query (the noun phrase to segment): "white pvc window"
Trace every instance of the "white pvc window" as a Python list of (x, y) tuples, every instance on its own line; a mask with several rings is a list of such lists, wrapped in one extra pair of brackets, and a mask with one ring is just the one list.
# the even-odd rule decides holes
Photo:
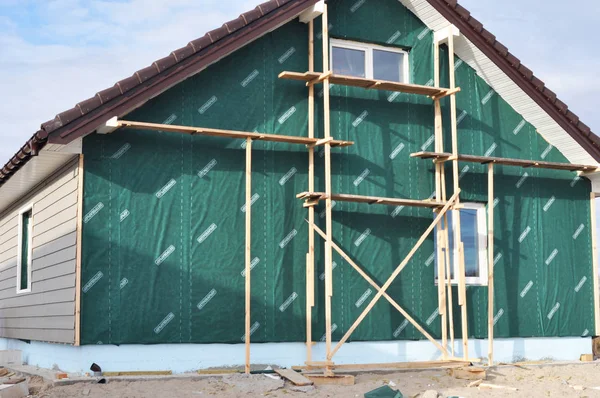
[[(480, 203), (463, 203), (461, 210), (448, 211), (448, 227), (450, 267), (452, 282), (454, 285), (458, 282), (454, 270), (459, 261), (458, 243), (456, 226), (458, 217), (460, 214), (460, 225), (462, 241), (464, 246), (464, 256), (466, 283), (469, 285), (487, 285), (487, 232), (486, 209), (485, 205)], [(438, 279), (437, 236), (434, 240), (435, 244), (435, 252), (436, 260), (435, 273), (436, 283)], [(443, 248), (442, 253), (445, 257), (445, 249)]]
[(408, 52), (397, 48), (380, 46), (366, 43), (355, 42), (336, 39), (331, 39), (331, 69), (334, 74), (358, 77), (362, 78), (409, 83)]
[(16, 294), (31, 292), (32, 276), (32, 236), (33, 226), (32, 205), (28, 205), (19, 211), (18, 234), (17, 272), (17, 279)]

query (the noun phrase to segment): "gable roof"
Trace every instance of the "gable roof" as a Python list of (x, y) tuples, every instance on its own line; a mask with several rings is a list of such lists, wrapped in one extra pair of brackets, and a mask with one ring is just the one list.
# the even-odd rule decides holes
[[(113, 116), (125, 114), (171, 87), (256, 39), (298, 16), (303, 11), (319, 0), (269, 0), (250, 11), (178, 49), (167, 56), (156, 61), (151, 65), (136, 72), (131, 76), (118, 82), (113, 86), (99, 92), (94, 96), (77, 104), (72, 108), (60, 113), (53, 119), (42, 124), (40, 129), (25, 144), (0, 170), (0, 187), (33, 156), (48, 143), (65, 144), (92, 132)], [(600, 162), (600, 139), (538, 78), (512, 54), (463, 7), (454, 0), (425, 0), (452, 24), (458, 27), (461, 33), (470, 40), (550, 116), (594, 159)]]

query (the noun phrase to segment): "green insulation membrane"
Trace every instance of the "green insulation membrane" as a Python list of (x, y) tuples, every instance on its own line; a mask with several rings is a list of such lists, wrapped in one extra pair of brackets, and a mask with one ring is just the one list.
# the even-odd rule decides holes
[[(85, 138), (81, 340), (83, 344), (180, 343), (240, 343), (244, 341), (245, 141), (150, 131), (120, 129), (109, 135), (91, 135)], [(593, 328), (592, 262), (589, 199), (590, 183), (571, 172), (495, 165), (495, 337), (581, 336)], [(149, 101), (123, 119), (298, 136), (308, 135), (308, 90), (303, 83), (276, 78), (284, 70), (303, 72), (308, 69), (308, 27), (295, 19)], [(255, 141), (252, 153), (252, 261), (251, 342), (303, 342), (306, 337), (306, 255), (308, 244), (307, 210), (294, 195), (308, 189), (308, 155), (305, 146)], [(433, 162), (409, 157), (412, 152), (433, 151), (434, 115), (432, 101), (426, 97), (333, 85), (331, 89), (331, 133), (335, 139), (355, 141), (354, 146), (332, 149), (332, 192), (426, 200), (435, 191)], [(562, 162), (568, 161), (498, 95), (467, 64), (456, 58), (458, 133), (459, 153)], [(434, 219), (430, 209), (338, 202), (333, 208), (333, 239), (381, 286)], [(433, 84), (433, 33), (397, 0), (365, 1), (329, 1), (330, 36), (408, 50), (410, 83)], [(433, 234), (431, 234), (387, 292), (435, 337), (440, 337)], [(340, 339), (377, 292), (337, 254), (333, 253), (333, 340)], [(351, 340), (405, 340), (425, 338), (382, 298), (352, 335)], [(487, 203), (487, 165), (460, 163), (461, 201)], [(487, 286), (467, 287), (469, 336), (487, 338)], [(317, 235), (313, 340), (324, 340), (324, 278), (323, 241)], [(323, 137), (322, 85), (316, 85), (316, 136)], [(324, 160), (321, 148), (315, 157), (316, 190), (324, 190)], [(443, 99), (445, 150), (450, 151), (449, 99)], [(315, 70), (321, 71), (321, 34), (315, 34)], [(448, 86), (448, 52), (442, 47), (442, 86)], [(325, 229), (324, 202), (316, 208), (316, 224)], [(457, 337), (462, 333), (454, 289), (454, 327)], [(452, 193), (451, 163), (446, 165), (448, 192)], [(317, 18), (315, 32), (322, 28)]]

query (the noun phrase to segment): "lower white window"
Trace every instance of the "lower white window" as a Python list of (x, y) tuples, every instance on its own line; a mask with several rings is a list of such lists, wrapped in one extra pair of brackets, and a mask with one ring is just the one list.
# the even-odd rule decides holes
[[(458, 281), (455, 270), (459, 262), (459, 257), (457, 229), (457, 221), (460, 216), (461, 239), (464, 246), (464, 256), (466, 284), (471, 285), (487, 285), (487, 279), (488, 275), (487, 268), (487, 234), (486, 205), (479, 203), (461, 203), (462, 209), (456, 210), (448, 211), (448, 227), (450, 270), (452, 282), (455, 285)], [(435, 280), (438, 281), (438, 267), (439, 259), (437, 258), (438, 252), (437, 248), (438, 242), (436, 234), (434, 239), (435, 245)], [(446, 256), (446, 249), (442, 248), (441, 254)], [(437, 227), (435, 230), (437, 234)]]

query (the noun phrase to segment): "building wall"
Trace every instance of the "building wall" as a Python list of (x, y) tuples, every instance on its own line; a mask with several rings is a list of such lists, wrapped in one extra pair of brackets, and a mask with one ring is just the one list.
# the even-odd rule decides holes
[[(244, 341), (244, 150), (242, 141), (217, 138), (121, 129), (107, 136), (91, 135), (84, 140), (85, 172), (82, 284), (82, 343), (232, 343)], [(581, 336), (593, 331), (593, 309), (589, 182), (570, 172), (496, 166), (495, 257), (496, 337)], [(307, 71), (307, 26), (294, 20), (160, 95), (126, 117), (131, 120), (303, 136), (307, 135), (307, 88), (301, 83), (276, 78), (282, 70)], [(252, 259), (252, 342), (304, 341), (305, 337), (305, 254), (308, 247), (306, 211), (294, 196), (308, 188), (307, 157), (304, 147), (257, 141), (253, 144)], [(333, 192), (418, 199), (429, 198), (435, 188), (433, 163), (410, 157), (413, 152), (433, 149), (433, 107), (430, 98), (340, 86), (333, 86), (331, 94), (331, 128), (334, 138), (355, 141), (354, 146), (332, 149), (332, 182)], [(459, 149), (460, 153), (565, 162), (565, 157), (552, 147), (468, 66), (457, 59)], [(333, 210), (333, 237), (381, 286), (434, 218), (431, 210), (337, 202)], [(338, 0), (330, 3), (330, 30), (332, 37), (410, 49), (411, 82), (424, 85), (433, 83), (433, 33), (397, 0), (365, 1)], [(434, 243), (431, 235), (390, 288), (388, 293), (434, 336), (440, 336), (434, 268)], [(333, 339), (340, 339), (376, 293), (339, 255), (334, 255)], [(352, 335), (352, 340), (408, 340), (424, 338), (395, 309), (381, 300)], [(480, 339), (487, 337), (487, 286), (475, 286), (467, 288), (469, 335)], [(487, 201), (486, 166), (460, 163), (462, 201)], [(322, 239), (317, 238), (313, 340), (321, 340), (324, 331)], [(323, 135), (321, 86), (316, 87), (316, 135)], [(445, 149), (449, 150), (449, 100), (443, 100)], [(323, 190), (323, 158), (316, 155), (317, 190)], [(442, 48), (442, 85), (448, 85), (447, 51)], [(317, 33), (315, 70), (321, 70), (321, 40)], [(454, 307), (456, 336), (461, 336), (459, 309)], [(317, 223), (324, 229), (323, 206), (317, 207)], [(451, 192), (451, 172), (445, 174)]]
[[(24, 197), (0, 215), (0, 336), (10, 338), (66, 343), (74, 343), (75, 339), (76, 234), (78, 199), (78, 162), (75, 158), (54, 174), (50, 179), (34, 189), (28, 196)], [(20, 209), (29, 204), (33, 205), (32, 263), (31, 292), (16, 294), (17, 280), (18, 214)]]

